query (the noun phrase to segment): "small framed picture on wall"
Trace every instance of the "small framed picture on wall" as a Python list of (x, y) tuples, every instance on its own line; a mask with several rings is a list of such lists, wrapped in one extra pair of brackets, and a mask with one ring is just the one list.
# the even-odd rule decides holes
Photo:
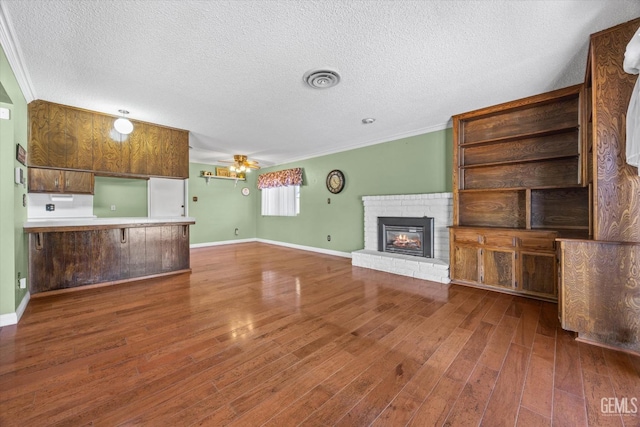
[(216, 176), (223, 177), (230, 177), (230, 172), (228, 168), (224, 167), (216, 167)]
[(16, 158), (21, 164), (26, 166), (26, 150), (19, 144), (17, 144), (16, 151)]

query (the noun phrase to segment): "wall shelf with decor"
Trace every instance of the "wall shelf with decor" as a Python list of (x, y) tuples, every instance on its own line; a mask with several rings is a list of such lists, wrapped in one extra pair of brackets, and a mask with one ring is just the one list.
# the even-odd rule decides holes
[(216, 179), (228, 180), (239, 181), (246, 181), (246, 177), (228, 176), (222, 176), (217, 174), (219, 168), (216, 168), (216, 173), (208, 171), (201, 171), (200, 177), (204, 178), (206, 180), (206, 184), (208, 185), (211, 178)]

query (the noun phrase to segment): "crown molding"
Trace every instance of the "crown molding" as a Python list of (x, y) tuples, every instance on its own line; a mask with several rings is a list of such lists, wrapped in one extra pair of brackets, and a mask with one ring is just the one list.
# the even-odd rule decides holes
[(37, 98), (27, 69), (23, 57), (17, 38), (14, 36), (15, 32), (13, 25), (6, 7), (6, 3), (0, 1), (0, 42), (20, 88), (27, 103), (29, 103)]
[(388, 136), (380, 137), (351, 145), (340, 147), (339, 149), (322, 151), (318, 151), (302, 157), (286, 159), (270, 166), (277, 166), (324, 156), (343, 152), (374, 145), (398, 140), (410, 137), (429, 133), (447, 129), (452, 127), (452, 121), (450, 120), (447, 122), (426, 127), (398, 133)]

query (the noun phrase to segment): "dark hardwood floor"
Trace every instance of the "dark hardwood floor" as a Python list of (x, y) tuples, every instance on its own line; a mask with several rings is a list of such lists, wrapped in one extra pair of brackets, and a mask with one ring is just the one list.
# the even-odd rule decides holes
[(638, 414), (605, 414), (602, 410), (602, 398), (627, 399), (631, 413), (631, 398), (640, 399), (640, 357), (579, 343), (559, 327), (556, 305), (472, 288), (443, 285), (355, 267), (346, 259), (257, 243), (250, 243), (191, 250), (193, 273), (32, 299), (19, 325), (0, 328), (0, 426), (93, 425), (108, 426), (129, 425), (184, 426), (192, 425), (285, 426), (441, 425), (532, 426), (639, 426)]

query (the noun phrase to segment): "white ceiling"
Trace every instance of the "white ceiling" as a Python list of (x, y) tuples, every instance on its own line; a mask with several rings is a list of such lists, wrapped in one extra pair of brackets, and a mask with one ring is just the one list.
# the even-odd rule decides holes
[[(640, 16), (640, 1), (584, 0), (517, 1), (299, 0), (216, 1), (102, 0), (98, 1), (0, 0), (3, 46), (23, 82), (23, 90), (30, 97), (112, 114), (123, 108), (131, 111), (130, 118), (191, 130), (191, 160), (210, 164), (239, 152), (268, 166), (381, 142), (444, 128), (452, 115), (582, 82), (584, 75), (589, 34)], [(317, 68), (337, 70), (343, 79), (337, 87), (313, 91), (302, 82), (304, 72)], [(362, 125), (362, 118), (377, 118), (374, 124)]]

